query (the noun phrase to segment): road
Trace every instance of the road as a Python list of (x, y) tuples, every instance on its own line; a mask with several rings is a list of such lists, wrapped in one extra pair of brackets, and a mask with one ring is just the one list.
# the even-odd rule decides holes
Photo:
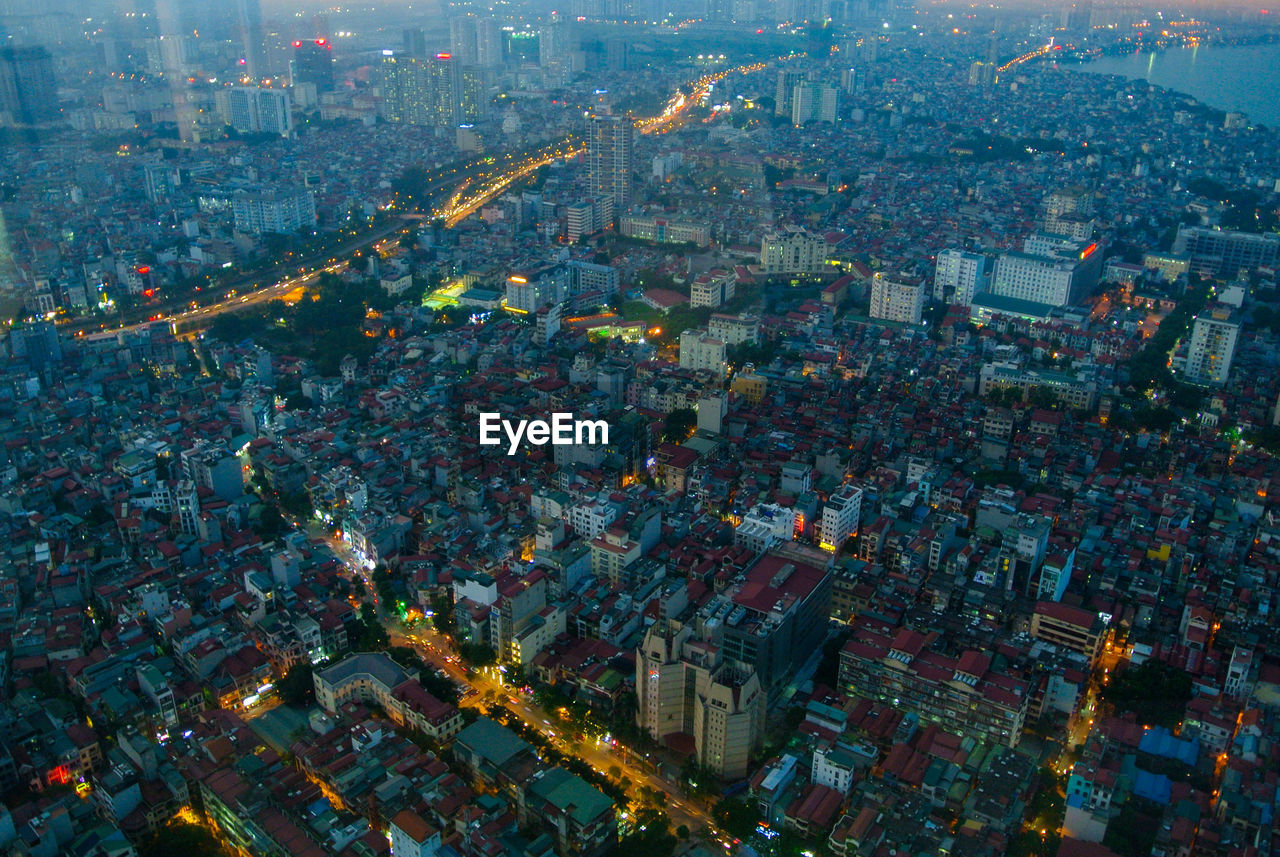
[[(437, 216), (444, 217), (447, 226), (453, 226), (502, 194), (515, 183), (543, 166), (556, 160), (574, 157), (586, 150), (586, 143), (578, 135), (572, 135), (561, 142), (535, 152), (525, 154), (504, 170), (479, 175), (477, 184), (461, 186), (445, 205), (436, 211)], [(636, 128), (644, 135), (665, 133), (689, 120), (691, 107), (700, 104), (709, 94), (715, 83), (731, 74), (746, 74), (766, 68), (764, 63), (753, 63), (732, 68), (704, 76), (678, 89), (671, 97), (659, 115), (636, 120)], [(686, 87), (690, 89), (689, 95), (681, 91)]]
[(432, 630), (407, 634), (390, 631), (392, 644), (412, 647), (432, 666), (443, 671), (454, 681), (476, 691), (461, 701), (462, 707), (485, 708), (487, 695), (528, 726), (542, 733), (563, 753), (580, 759), (602, 774), (609, 776), (609, 768), (616, 767), (622, 771), (622, 781), (634, 806), (639, 804), (639, 788), (645, 786), (667, 796), (664, 808), (674, 827), (687, 826), (694, 838), (722, 838), (709, 813), (680, 795), (674, 784), (643, 768), (632, 758), (631, 752), (616, 741), (585, 739), (572, 745), (564, 736), (564, 724), (552, 721), (531, 697), (496, 680), (497, 672), (492, 668), (478, 670), (470, 677), (447, 641)]
[[(76, 335), (88, 335), (101, 332), (125, 332), (145, 328), (156, 321), (164, 321), (182, 327), (184, 332), (202, 328), (215, 317), (226, 312), (237, 311), (268, 301), (282, 298), (292, 290), (315, 282), (323, 272), (338, 273), (347, 267), (346, 261), (336, 261), (301, 271), (298, 275), (280, 280), (271, 285), (242, 294), (241, 289), (252, 288), (255, 281), (248, 279), (229, 291), (226, 298), (216, 303), (189, 309), (179, 313), (98, 330), (87, 326), (80, 329)], [(405, 228), (405, 218), (396, 218), (394, 222), (375, 232), (355, 239), (334, 250), (326, 251), (332, 260), (358, 250), (370, 247), (381, 250), (391, 237)]]

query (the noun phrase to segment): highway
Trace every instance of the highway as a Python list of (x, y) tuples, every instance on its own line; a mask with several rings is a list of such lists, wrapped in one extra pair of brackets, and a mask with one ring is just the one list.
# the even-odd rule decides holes
[(692, 836), (705, 839), (722, 838), (709, 814), (682, 796), (674, 784), (643, 768), (633, 759), (629, 751), (616, 741), (606, 742), (588, 737), (571, 746), (564, 734), (565, 725), (552, 721), (530, 696), (495, 679), (497, 672), (492, 668), (478, 670), (470, 677), (446, 639), (433, 631), (422, 631), (406, 635), (389, 630), (392, 644), (412, 647), (431, 665), (445, 672), (449, 678), (476, 691), (459, 702), (461, 706), (481, 709), (490, 704), (500, 705), (525, 724), (543, 734), (562, 752), (582, 760), (606, 777), (611, 766), (622, 770), (621, 780), (634, 807), (640, 804), (639, 789), (646, 786), (666, 796), (665, 810), (673, 827), (688, 826)]

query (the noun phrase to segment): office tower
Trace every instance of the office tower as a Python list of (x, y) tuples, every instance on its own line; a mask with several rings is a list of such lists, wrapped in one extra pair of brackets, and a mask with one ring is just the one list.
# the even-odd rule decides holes
[(17, 326), (11, 331), (9, 344), (14, 356), (24, 359), (30, 368), (39, 370), (50, 364), (62, 362), (62, 349), (56, 326), (52, 321), (37, 321)]
[(326, 38), (318, 38), (313, 41), (297, 41), (293, 43), (294, 53), (291, 77), (293, 85), (309, 83), (314, 85), (317, 93), (332, 92), (335, 87), (332, 50), (332, 45)]
[(409, 57), (422, 58), (428, 57), (425, 32), (422, 28), (405, 28), (402, 33), (403, 48), (401, 53)]
[(456, 125), (458, 108), (456, 74), (457, 68), (448, 54), (440, 54), (432, 59), (399, 56), (389, 51), (384, 51), (382, 66), (382, 84), (383, 114), (387, 121), (444, 128)]
[(573, 70), (573, 55), (574, 48), (568, 23), (558, 15), (553, 15), (549, 23), (543, 26), (539, 32), (539, 64), (549, 78), (556, 82), (565, 82)]
[(503, 33), (497, 21), (492, 19), (477, 19), (476, 24), (476, 64), (483, 68), (495, 68), (501, 66), (504, 60), (503, 39)]
[(693, 636), (691, 626), (660, 621), (649, 628), (637, 652), (636, 684), (638, 701), (637, 724), (657, 741), (676, 735), (692, 736), (697, 762), (717, 776), (728, 779), (740, 778), (748, 772), (750, 755), (762, 744), (766, 702), (758, 677), (748, 668), (737, 668), (725, 662), (718, 654)]
[(267, 68), (264, 45), (264, 37), (259, 0), (236, 0), (236, 7), (238, 36), (243, 52), (241, 59), (245, 75), (254, 80), (258, 80), (267, 73)]
[(626, 210), (631, 198), (632, 158), (634, 139), (634, 122), (629, 118), (611, 115), (596, 115), (591, 118), (587, 157), (588, 161), (590, 190), (593, 197), (606, 196), (612, 199), (614, 213), (620, 213)]
[(48, 51), (43, 46), (0, 47), (0, 113), (5, 114), (9, 123), (24, 125), (38, 125), (56, 121), (60, 117), (52, 60)]
[(449, 21), (450, 39), (450, 52), (454, 60), (465, 65), (471, 65), (477, 63), (477, 19), (471, 16), (455, 17)]
[(1185, 376), (1190, 383), (1221, 386), (1227, 381), (1239, 334), (1239, 326), (1230, 308), (1221, 303), (1205, 308), (1195, 319), (1186, 364)]
[(950, 248), (939, 252), (936, 263), (933, 298), (951, 304), (970, 305), (976, 294), (986, 291), (990, 278), (991, 258), (984, 255), (954, 248)]
[(605, 41), (604, 50), (606, 68), (611, 71), (626, 71), (629, 64), (629, 43), (626, 39), (618, 38), (610, 38)]
[(266, 133), (287, 136), (293, 131), (290, 96), (287, 91), (248, 86), (240, 86), (218, 91), (215, 98), (224, 122), (242, 133)]

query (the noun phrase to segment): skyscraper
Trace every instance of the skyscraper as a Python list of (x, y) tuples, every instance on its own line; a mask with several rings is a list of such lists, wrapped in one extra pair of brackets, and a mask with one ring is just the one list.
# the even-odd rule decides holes
[(408, 57), (384, 50), (382, 66), (383, 117), (392, 122), (439, 127), (446, 127), (457, 124), (458, 106), (458, 70), (448, 54), (441, 54), (433, 59)]
[(402, 53), (410, 57), (425, 58), (427, 55), (426, 38), (424, 30), (419, 27), (405, 28), (402, 33)]
[(0, 49), (0, 113), (6, 114), (11, 123), (24, 125), (38, 125), (56, 120), (60, 116), (51, 56), (45, 48), (40, 46), (6, 47)]
[(318, 38), (313, 41), (297, 41), (293, 42), (294, 54), (292, 66), (292, 81), (294, 85), (301, 83), (310, 83), (314, 85), (317, 93), (332, 92), (335, 86), (332, 51), (332, 45), (327, 39)]
[(236, 5), (238, 36), (243, 53), (241, 58), (245, 75), (257, 81), (267, 72), (264, 45), (264, 38), (259, 0), (236, 0)]
[(453, 17), (449, 22), (450, 36), (450, 52), (455, 60), (465, 65), (474, 64), (477, 60), (477, 19), (472, 16)]
[(632, 156), (634, 141), (634, 122), (628, 118), (614, 115), (596, 115), (591, 118), (588, 151), (589, 180), (591, 195), (595, 197), (607, 196), (612, 199), (614, 212), (619, 214), (625, 211), (631, 199)]
[(498, 22), (492, 19), (479, 19), (476, 23), (476, 63), (483, 68), (494, 68), (502, 65), (504, 59), (503, 34)]

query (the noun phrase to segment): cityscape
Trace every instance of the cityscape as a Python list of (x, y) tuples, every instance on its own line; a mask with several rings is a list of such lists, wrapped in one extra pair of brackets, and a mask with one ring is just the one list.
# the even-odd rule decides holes
[(1265, 857), (1280, 852), (1280, 14), (1255, 3), (1044, 0), (969, 5), (945, 0), (404, 0), (352, 5), (276, 0), (0, 0), (0, 855), (42, 857)]

